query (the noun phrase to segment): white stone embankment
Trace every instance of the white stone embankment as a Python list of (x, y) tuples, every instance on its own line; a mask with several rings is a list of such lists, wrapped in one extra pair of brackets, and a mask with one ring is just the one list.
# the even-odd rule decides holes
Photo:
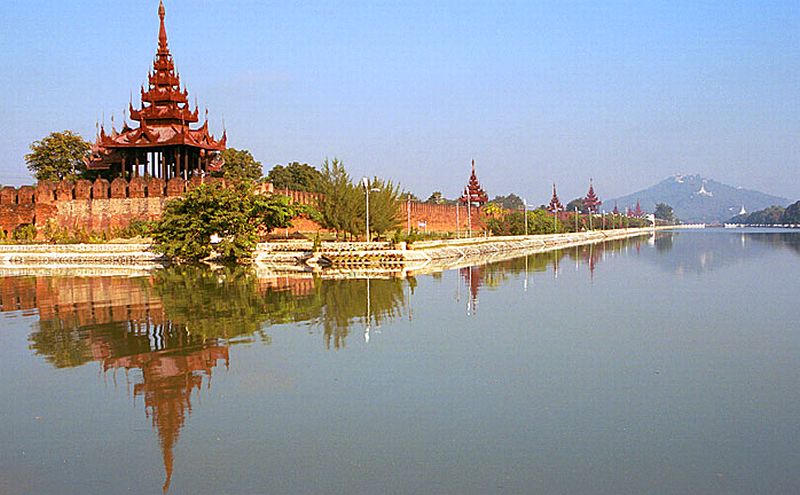
[(163, 266), (164, 261), (162, 256), (152, 251), (149, 244), (65, 244), (61, 245), (43, 244), (32, 244), (18, 245), (0, 245), (0, 273), (7, 275), (18, 273), (27, 273), (32, 270), (40, 272), (66, 270), (71, 272), (85, 270), (115, 271), (121, 273), (138, 272)]
[(402, 245), (397, 248), (388, 243), (322, 243), (315, 251), (311, 242), (300, 241), (259, 244), (254, 256), (257, 265), (275, 268), (291, 265), (330, 266), (338, 268), (370, 265), (387, 267), (396, 266), (412, 266), (416, 269), (422, 269), (429, 265), (447, 265), (464, 260), (473, 260), (478, 262), (482, 259), (530, 254), (581, 245), (652, 234), (654, 228), (632, 228), (574, 233), (456, 239), (416, 242), (408, 248)]
[[(408, 248), (380, 242), (364, 243), (324, 242), (315, 250), (311, 241), (290, 241), (259, 244), (254, 254), (255, 264), (263, 268), (306, 270), (328, 266), (338, 270), (354, 270), (366, 268), (400, 268), (418, 271), (468, 263), (478, 263), (581, 245), (652, 234), (653, 228), (638, 228), (544, 235), (471, 238), (416, 242)], [(31, 244), (27, 245), (0, 245), (0, 274), (59, 272), (64, 271), (113, 271), (121, 273), (140, 273), (163, 266), (165, 262), (162, 256), (154, 252), (149, 244), (71, 244), (65, 245)]]

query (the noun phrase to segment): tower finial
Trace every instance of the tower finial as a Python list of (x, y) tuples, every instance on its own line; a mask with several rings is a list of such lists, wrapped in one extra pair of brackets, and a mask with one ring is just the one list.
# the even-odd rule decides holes
[(167, 43), (167, 38), (165, 25), (164, 21), (165, 15), (165, 9), (162, 1), (160, 0), (159, 3), (158, 14), (160, 19), (159, 40), (159, 52), (168, 52)]

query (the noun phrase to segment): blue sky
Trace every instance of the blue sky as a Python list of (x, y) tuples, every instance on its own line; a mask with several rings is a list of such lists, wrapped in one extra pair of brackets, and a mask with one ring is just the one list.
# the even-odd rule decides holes
[[(436, 189), (454, 197), (466, 184), (471, 159), (476, 159), (478, 174), (490, 196), (514, 192), (537, 204), (549, 199), (551, 181), (556, 181), (563, 200), (584, 194), (591, 176), (599, 196), (609, 198), (642, 189), (674, 173), (698, 173), (734, 185), (744, 185), (794, 199), (800, 198), (800, 1), (526, 2), (415, 1), (391, 2), (294, 2), (166, 0), (169, 44), (190, 97), (209, 109), (212, 130), (221, 133), (223, 115), (232, 147), (250, 149), (268, 170), (273, 164), (300, 161), (318, 165), (328, 156), (342, 159), (354, 177), (377, 175), (394, 179), (423, 199)], [(0, 183), (30, 183), (23, 157), (30, 143), (55, 130), (71, 129), (93, 139), (96, 119), (114, 114), (118, 122), (133, 90), (135, 105), (157, 46), (157, 1), (3, 1), (0, 5), (0, 145), (6, 152), (0, 168)]]

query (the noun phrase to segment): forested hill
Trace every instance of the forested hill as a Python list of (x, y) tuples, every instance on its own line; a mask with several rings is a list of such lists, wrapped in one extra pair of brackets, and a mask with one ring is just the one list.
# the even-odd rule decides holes
[(784, 207), (790, 203), (788, 199), (753, 190), (732, 186), (709, 179), (697, 175), (678, 175), (670, 177), (648, 188), (626, 196), (604, 200), (604, 205), (607, 210), (613, 209), (615, 201), (622, 212), (627, 207), (633, 208), (638, 200), (645, 211), (654, 212), (656, 203), (666, 203), (673, 207), (676, 216), (683, 222), (703, 222), (707, 223), (724, 222), (741, 212), (742, 208), (747, 212), (763, 209), (773, 205), (778, 205)]

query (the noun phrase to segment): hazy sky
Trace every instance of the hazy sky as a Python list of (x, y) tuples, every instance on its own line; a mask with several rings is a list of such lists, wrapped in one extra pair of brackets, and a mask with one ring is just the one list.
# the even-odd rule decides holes
[[(734, 185), (743, 185), (795, 199), (800, 198), (800, 1), (753, 1), (505, 2), (495, 1), (299, 2), (166, 0), (169, 45), (191, 98), (209, 109), (212, 130), (221, 134), (223, 115), (232, 147), (250, 149), (268, 170), (273, 164), (297, 161), (319, 164), (326, 157), (340, 157), (355, 178), (373, 174), (392, 178), (424, 199), (435, 189), (454, 197), (467, 181), (471, 158), (476, 160), (479, 178), (491, 196), (514, 192), (537, 204), (549, 200), (551, 182), (555, 180), (564, 201), (584, 193), (592, 176), (599, 196), (607, 198), (639, 190), (675, 173), (698, 173)], [(0, 145), (5, 151), (0, 170), (0, 183), (30, 183), (23, 157), (30, 143), (55, 130), (72, 129), (93, 140), (96, 119), (114, 114), (118, 125), (132, 90), (135, 104), (157, 48), (157, 1), (1, 1), (0, 6)]]

